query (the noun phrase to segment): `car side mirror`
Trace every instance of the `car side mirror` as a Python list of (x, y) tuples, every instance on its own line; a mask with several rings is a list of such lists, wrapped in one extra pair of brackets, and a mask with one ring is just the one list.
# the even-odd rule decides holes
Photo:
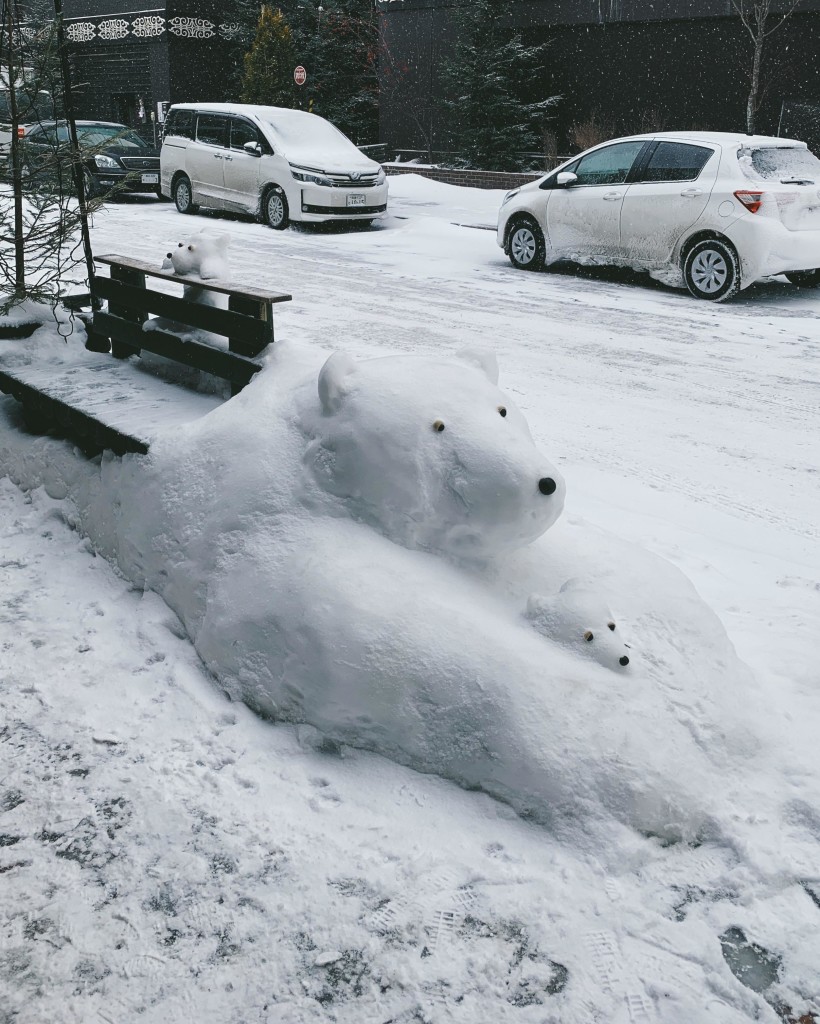
[(577, 183), (578, 179), (577, 175), (575, 173), (568, 171), (562, 171), (556, 177), (556, 186), (560, 188), (567, 188)]
[(244, 144), (243, 149), (251, 155), (261, 157), (262, 153), (262, 149), (260, 143), (257, 141), (249, 141)]

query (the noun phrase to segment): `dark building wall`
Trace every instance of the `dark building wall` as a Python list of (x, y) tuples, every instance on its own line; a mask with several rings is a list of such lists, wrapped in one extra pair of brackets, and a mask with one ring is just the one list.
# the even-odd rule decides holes
[[(730, 16), (730, 0), (511, 0), (510, 23), (520, 28), (528, 41), (550, 40), (547, 69), (540, 81), (520, 83), (531, 100), (561, 94), (553, 125), (560, 153), (569, 151), (571, 129), (595, 115), (616, 133), (695, 127), (716, 130), (745, 128), (744, 114), (751, 57), (751, 40), (737, 18)], [(458, 19), (453, 0), (393, 0), (379, 3), (385, 54), (379, 140), (397, 149), (427, 150), (432, 120), (434, 148), (443, 148), (444, 122), (440, 104), (443, 93), (439, 71), (442, 57), (451, 52)], [(758, 130), (776, 133), (784, 100), (820, 101), (820, 0), (804, 0), (801, 10), (767, 40), (765, 80), (767, 84)], [(425, 114), (427, 129), (419, 130), (419, 112)]]

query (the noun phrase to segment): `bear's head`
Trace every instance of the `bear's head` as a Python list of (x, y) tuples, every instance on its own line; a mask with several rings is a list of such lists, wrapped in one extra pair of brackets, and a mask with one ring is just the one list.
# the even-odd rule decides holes
[(169, 251), (162, 265), (162, 269), (172, 269), (176, 274), (199, 277), (203, 279), (226, 279), (229, 275), (227, 251), (231, 236), (227, 234), (218, 235), (201, 232), (191, 236), (185, 241), (181, 241)]
[(526, 614), (538, 631), (555, 642), (572, 649), (580, 655), (591, 658), (606, 667), (618, 670), (630, 664), (631, 647), (623, 641), (617, 622), (603, 599), (581, 579), (572, 578), (565, 583), (553, 598), (531, 595), (528, 601)]
[(312, 438), (306, 458), (322, 488), (345, 500), (350, 512), (404, 546), (448, 552), (461, 557), (480, 557), (524, 545), (538, 537), (556, 521), (563, 507), (566, 485), (557, 470), (536, 448), (523, 415), (497, 385), (498, 369), (492, 353), (464, 352), (452, 357), (389, 356), (356, 362), (345, 353), (336, 353), (326, 361), (318, 380), (319, 406), (305, 416), (304, 427)]

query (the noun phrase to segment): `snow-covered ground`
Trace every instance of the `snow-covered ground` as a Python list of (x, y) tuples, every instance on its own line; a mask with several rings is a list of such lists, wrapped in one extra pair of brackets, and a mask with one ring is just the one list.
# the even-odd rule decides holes
[[(201, 665), (178, 620), (156, 596), (128, 585), (80, 538), (70, 504), (0, 481), (0, 702), (0, 900), (4, 927), (0, 958), (1, 1013), (13, 1021), (368, 1021), (664, 1022), (778, 1020), (785, 1004), (806, 1011), (820, 991), (820, 835), (815, 728), (820, 701), (816, 646), (820, 633), (819, 296), (775, 280), (758, 283), (728, 305), (705, 305), (639, 277), (603, 271), (525, 275), (510, 268), (491, 231), (501, 194), (450, 187), (404, 175), (391, 179), (392, 215), (372, 231), (270, 229), (220, 216), (182, 218), (171, 206), (137, 198), (111, 206), (95, 218), (94, 249), (157, 261), (181, 238), (205, 225), (230, 234), (233, 271), (243, 282), (291, 292), (295, 301), (276, 308), (276, 336), (320, 352), (447, 354), (476, 343), (497, 351), (504, 388), (527, 416), (537, 444), (567, 479), (566, 517), (592, 523), (671, 561), (690, 578), (756, 676), (751, 715), (783, 753), (788, 828), (736, 797), (737, 838), (668, 845), (623, 826), (551, 830), (520, 820), (503, 804), (359, 751), (316, 748), (311, 729), (266, 724), (223, 696)], [(737, 980), (722, 951), (740, 931), (781, 959), (763, 998)], [(0, 449), (9, 452), (15, 414), (5, 399)]]

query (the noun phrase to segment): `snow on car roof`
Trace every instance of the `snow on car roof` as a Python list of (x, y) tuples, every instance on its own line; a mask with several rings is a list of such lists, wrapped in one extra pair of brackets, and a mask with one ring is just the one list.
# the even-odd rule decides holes
[(803, 141), (787, 138), (773, 137), (758, 135), (750, 135), (740, 132), (716, 132), (692, 130), (693, 131), (671, 131), (648, 133), (627, 137), (631, 139), (657, 139), (674, 141), (701, 142), (724, 146), (740, 145), (746, 147), (789, 147), (806, 148), (807, 144)]

